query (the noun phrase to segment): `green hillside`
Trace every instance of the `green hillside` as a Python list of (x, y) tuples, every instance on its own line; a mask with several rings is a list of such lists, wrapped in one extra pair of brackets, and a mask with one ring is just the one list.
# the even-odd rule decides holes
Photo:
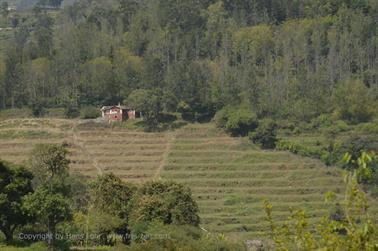
[[(291, 207), (295, 209), (306, 208), (311, 222), (316, 222), (320, 217), (328, 212), (324, 204), (324, 193), (330, 190), (341, 196), (344, 187), (341, 170), (335, 167), (326, 167), (317, 160), (299, 157), (288, 152), (260, 150), (243, 138), (231, 138), (211, 124), (192, 124), (172, 132), (156, 133), (148, 133), (117, 127), (111, 127), (88, 124), (80, 124), (75, 120), (53, 119), (14, 119), (0, 121), (0, 158), (17, 163), (21, 163), (26, 160), (33, 146), (38, 143), (65, 143), (70, 148), (71, 171), (81, 173), (91, 178), (95, 177), (99, 174), (113, 172), (124, 180), (137, 183), (153, 179), (173, 180), (189, 185), (200, 207), (201, 227), (211, 232), (224, 233), (232, 238), (243, 239), (267, 236), (267, 231), (264, 212), (262, 208), (263, 200), (268, 199), (274, 205), (274, 218), (281, 223), (289, 216)], [(377, 213), (378, 207), (373, 207), (372, 212)]]

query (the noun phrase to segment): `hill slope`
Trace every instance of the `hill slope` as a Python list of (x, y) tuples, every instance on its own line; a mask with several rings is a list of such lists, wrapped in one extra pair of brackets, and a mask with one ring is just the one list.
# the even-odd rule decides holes
[(266, 151), (259, 150), (243, 139), (229, 137), (210, 124), (201, 124), (189, 125), (173, 132), (159, 133), (148, 133), (118, 128), (79, 125), (73, 120), (55, 120), (18, 119), (0, 121), (0, 158), (18, 163), (25, 161), (35, 143), (66, 143), (70, 148), (73, 171), (82, 173), (91, 178), (102, 173), (113, 172), (128, 181), (141, 182), (149, 179), (160, 178), (174, 180), (190, 186), (201, 210), (202, 226), (210, 232), (220, 232), (247, 238), (265, 235), (267, 230), (262, 205), (264, 199), (270, 200), (274, 207), (274, 217), (279, 221), (284, 221), (289, 214), (289, 208), (306, 208), (311, 221), (316, 221), (328, 211), (324, 207), (324, 192), (331, 191), (341, 194), (343, 190), (342, 172), (338, 169), (326, 167), (316, 160), (301, 158), (286, 152)]

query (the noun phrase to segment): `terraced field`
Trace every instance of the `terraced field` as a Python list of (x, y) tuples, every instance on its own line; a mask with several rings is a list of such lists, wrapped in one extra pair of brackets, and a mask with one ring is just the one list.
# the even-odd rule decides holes
[(0, 122), (0, 158), (9, 161), (16, 163), (22, 163), (27, 160), (34, 145), (40, 143), (63, 143), (67, 145), (70, 151), (71, 169), (74, 172), (79, 172), (89, 177), (94, 177), (101, 173), (113, 172), (123, 179), (134, 182), (142, 182), (147, 179), (153, 179), (157, 174), (158, 170), (162, 168), (168, 141), (168, 134), (159, 133), (147, 133), (127, 130), (118, 128), (96, 127), (96, 129), (78, 124), (78, 122), (73, 120), (62, 120), (54, 119), (46, 120), (26, 119), (22, 120), (14, 119)]
[[(326, 167), (316, 160), (299, 157), (286, 152), (262, 151), (243, 139), (229, 137), (209, 124), (198, 124), (186, 126), (173, 132), (159, 133), (148, 133), (118, 128), (102, 127), (91, 127), (79, 125), (78, 121), (53, 119), (49, 120), (21, 119), (0, 121), (0, 158), (17, 163), (21, 163), (26, 160), (33, 146), (37, 143), (64, 143), (69, 145), (72, 171), (81, 173), (89, 177), (108, 172), (113, 172), (128, 181), (139, 182), (159, 178), (173, 180), (189, 185), (201, 209), (202, 227), (211, 232), (223, 232), (230, 236), (250, 238), (265, 235), (267, 230), (262, 205), (264, 199), (270, 200), (274, 207), (274, 216), (277, 221), (284, 221), (289, 214), (289, 208), (306, 208), (311, 221), (316, 221), (328, 211), (324, 206), (324, 193), (329, 190), (341, 194), (343, 190), (342, 174), (339, 169)], [(372, 211), (377, 212), (376, 207)]]
[(274, 207), (274, 216), (277, 221), (285, 221), (289, 215), (289, 208), (306, 208), (312, 221), (316, 221), (328, 211), (324, 209), (324, 192), (333, 191), (339, 194), (344, 190), (340, 170), (333, 168), (326, 168), (319, 162), (311, 159), (301, 158), (285, 152), (261, 151), (242, 139), (231, 138), (208, 125), (192, 125), (182, 129), (176, 134), (176, 138), (172, 145), (167, 163), (162, 174), (162, 178), (175, 180), (190, 186), (200, 206), (203, 225), (209, 231), (223, 232), (240, 237), (250, 238), (266, 234), (267, 226), (265, 222), (265, 215), (261, 205), (266, 198), (271, 201)]

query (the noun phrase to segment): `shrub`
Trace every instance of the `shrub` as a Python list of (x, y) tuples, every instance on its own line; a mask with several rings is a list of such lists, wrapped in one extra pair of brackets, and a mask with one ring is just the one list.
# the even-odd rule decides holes
[(336, 217), (324, 216), (320, 221), (321, 224), (312, 224), (308, 221), (305, 209), (293, 211), (284, 224), (277, 224), (272, 216), (272, 205), (267, 201), (264, 202), (265, 215), (271, 231), (271, 236), (275, 243), (275, 249), (280, 250), (376, 250), (377, 230), (374, 217), (370, 217), (366, 212), (369, 207), (366, 194), (361, 190), (353, 173), (349, 173), (345, 179), (347, 183), (343, 203), (337, 202), (337, 196), (333, 193), (327, 193), (326, 200), (326, 206), (332, 206), (337, 203), (342, 206), (338, 211)]
[(367, 123), (362, 123), (356, 126), (356, 131), (360, 133), (373, 134), (378, 134), (378, 122), (376, 119), (375, 121)]
[(323, 127), (328, 127), (332, 125), (333, 123), (331, 116), (330, 116), (326, 114), (323, 114), (311, 120), (311, 126), (314, 130), (315, 129)]
[(251, 131), (255, 130), (258, 126), (258, 122), (256, 114), (245, 109), (240, 109), (234, 112), (233, 113), (232, 111), (226, 124), (226, 131), (230, 133), (231, 135), (236, 136), (245, 136)]
[(289, 151), (295, 154), (297, 154), (305, 157), (309, 157), (320, 158), (325, 152), (324, 150), (315, 148), (311, 148), (302, 144), (280, 140), (276, 144), (276, 149), (280, 150)]
[(231, 112), (231, 107), (224, 107), (224, 108), (217, 112), (214, 118), (214, 121), (217, 127), (220, 128), (225, 129), (228, 119), (229, 115)]
[(68, 104), (67, 106), (66, 104), (65, 111), (65, 116), (68, 118), (75, 118), (79, 117), (80, 113), (79, 109), (77, 105)]
[(35, 102), (31, 105), (32, 111), (32, 113), (34, 117), (43, 117), (47, 112), (45, 108), (43, 103), (41, 102)]
[(250, 140), (252, 140), (255, 144), (259, 144), (263, 149), (274, 149), (276, 145), (277, 139), (277, 134), (276, 130), (277, 126), (275, 122), (271, 120), (266, 120), (261, 123), (255, 132), (251, 132), (249, 135)]
[(359, 136), (352, 136), (343, 141), (338, 151), (340, 154), (349, 153), (353, 159), (357, 159), (360, 155), (363, 150), (370, 150), (370, 140), (367, 138)]
[(349, 125), (345, 122), (341, 120), (337, 120), (339, 121), (336, 121), (330, 126), (322, 129), (322, 132), (327, 136), (333, 136), (339, 133), (347, 131), (350, 129)]
[(182, 101), (178, 104), (177, 109), (177, 111), (181, 113), (182, 119), (186, 121), (197, 122), (208, 122), (214, 117), (215, 111), (214, 105), (211, 103), (198, 103), (189, 104), (183, 101)]
[(230, 107), (226, 107), (217, 113), (215, 117), (215, 122), (218, 127), (222, 128), (233, 136), (246, 136), (250, 132), (256, 129), (258, 125), (257, 115), (248, 109), (244, 108), (233, 109)]
[(145, 183), (134, 197), (132, 203), (131, 221), (138, 224), (142, 222), (150, 222), (154, 220), (163, 222), (164, 224), (185, 225), (189, 225), (198, 226), (200, 220), (198, 214), (198, 205), (192, 197), (190, 189), (178, 183), (170, 182), (153, 181)]
[(344, 83), (340, 84), (336, 89), (333, 95), (334, 112), (337, 117), (341, 119), (351, 121), (349, 122), (355, 123), (366, 122), (370, 120), (374, 114), (374, 101), (373, 97), (369, 94), (369, 88), (364, 85), (365, 84), (358, 80), (349, 80)]
[(83, 108), (82, 108), (80, 112), (80, 118), (83, 119), (94, 119), (99, 117), (100, 116), (100, 112), (98, 108), (92, 106), (88, 106)]

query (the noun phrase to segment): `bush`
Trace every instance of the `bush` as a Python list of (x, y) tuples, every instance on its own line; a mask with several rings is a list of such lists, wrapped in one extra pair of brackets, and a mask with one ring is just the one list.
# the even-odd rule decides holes
[(324, 127), (328, 127), (332, 125), (333, 124), (333, 120), (332, 120), (331, 116), (330, 116), (326, 114), (323, 114), (311, 120), (311, 128), (316, 129)]
[(375, 101), (369, 92), (369, 88), (364, 85), (364, 83), (358, 80), (351, 80), (346, 81), (346, 83), (341, 83), (336, 89), (333, 95), (334, 112), (337, 117), (344, 120), (347, 120), (353, 123), (367, 122), (373, 117), (374, 113), (374, 105)]
[(68, 118), (75, 118), (79, 117), (80, 113), (78, 106), (70, 104), (68, 104), (65, 108), (65, 116)]
[(254, 130), (258, 127), (258, 122), (257, 115), (248, 109), (244, 108), (233, 109), (230, 107), (226, 107), (217, 113), (215, 117), (215, 122), (218, 127), (222, 128), (233, 136), (246, 136), (250, 132)]
[(181, 113), (182, 117), (183, 120), (190, 121), (194, 120), (194, 115), (191, 110), (191, 107), (186, 102), (182, 101), (178, 103), (177, 107), (177, 111), (180, 113)]
[(373, 134), (378, 134), (378, 122), (376, 119), (375, 121), (367, 123), (362, 123), (356, 126), (355, 130), (360, 133)]
[(99, 109), (95, 107), (91, 106), (87, 106), (87, 107), (82, 108), (80, 112), (80, 118), (83, 119), (95, 119), (99, 117), (101, 115)]
[(275, 122), (271, 120), (266, 120), (261, 123), (255, 132), (251, 132), (249, 135), (250, 140), (252, 140), (255, 144), (259, 144), (263, 149), (274, 149), (276, 145), (277, 139), (277, 134), (276, 130), (277, 126)]
[(313, 148), (308, 147), (302, 144), (280, 140), (276, 144), (276, 149), (280, 150), (289, 151), (295, 154), (297, 154), (301, 156), (308, 157), (320, 158), (325, 152), (324, 150)]
[(322, 128), (322, 132), (328, 137), (331, 136), (331, 137), (342, 132), (345, 132), (349, 130), (350, 129), (349, 125), (345, 122), (341, 120), (337, 120), (339, 121), (335, 121), (332, 125), (328, 126), (330, 127)]
[(37, 101), (35, 102), (31, 105), (32, 111), (33, 116), (36, 117), (43, 117), (47, 112), (43, 103), (44, 102), (39, 102)]
[(214, 118), (214, 121), (217, 127), (220, 128), (225, 129), (228, 119), (229, 115), (231, 112), (231, 107), (224, 107), (224, 108), (217, 112)]
[(231, 111), (231, 113), (228, 120), (226, 124), (226, 131), (230, 133), (231, 135), (236, 136), (245, 136), (251, 131), (255, 130), (258, 125), (257, 115), (245, 109), (240, 109), (232, 113)]
[(198, 226), (200, 220), (198, 214), (198, 208), (197, 204), (193, 198), (190, 189), (180, 184), (166, 181), (154, 181), (145, 183), (134, 197), (131, 203), (132, 207), (131, 217), (130, 217), (132, 224), (129, 225), (139, 224), (142, 222), (160, 221), (166, 224)]
[(146, 240), (132, 243), (130, 246), (125, 247), (115, 247), (115, 250), (135, 251), (156, 250), (173, 250), (218, 251), (245, 251), (246, 249), (242, 243), (235, 243), (225, 239), (223, 235), (206, 235), (198, 228), (187, 226), (183, 226), (165, 225), (157, 223), (152, 223), (145, 227), (147, 228), (145, 235)]
[(199, 103), (189, 104), (183, 101), (182, 101), (178, 104), (177, 109), (177, 111), (181, 113), (182, 119), (186, 121), (197, 122), (208, 122), (214, 117), (215, 111), (213, 104), (209, 103)]
[(30, 251), (37, 251), (48, 250), (47, 244), (44, 242), (39, 242), (32, 244), (29, 248)]
[(360, 155), (363, 150), (370, 150), (371, 139), (359, 136), (351, 136), (342, 142), (341, 146), (337, 150), (342, 156), (344, 153), (348, 153), (351, 155), (352, 159), (357, 159)]

